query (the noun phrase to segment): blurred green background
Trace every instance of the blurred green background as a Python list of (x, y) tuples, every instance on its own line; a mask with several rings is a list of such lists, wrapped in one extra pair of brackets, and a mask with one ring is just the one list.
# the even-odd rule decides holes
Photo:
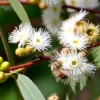
[[(65, 84), (57, 83), (52, 75), (49, 67), (48, 66), (49, 62), (43, 62), (43, 63), (36, 65), (28, 69), (27, 70), (25, 74), (26, 75), (34, 82), (46, 98), (51, 95), (51, 94), (56, 93), (62, 98), (66, 98), (65, 97), (66, 86), (64, 85)], [(0, 24), (4, 31), (6, 35), (7, 40), (8, 38), (8, 32), (9, 34), (12, 30), (13, 32), (14, 27), (19, 25), (21, 23), (19, 19), (16, 14), (10, 6), (1, 6), (0, 9)], [(6, 82), (2, 83), (0, 83), (0, 100), (21, 100), (20, 95), (18, 91), (17, 87), (13, 78), (9, 78)], [(33, 5), (24, 5), (24, 7), (32, 23), (33, 27), (37, 28), (41, 27), (42, 23), (41, 18), (41, 11), (37, 6)], [(32, 56), (20, 57), (20, 58), (15, 55), (15, 49), (17, 48), (17, 44), (9, 44), (10, 48), (15, 60), (16, 64), (18, 64), (26, 62), (31, 61)], [(7, 60), (6, 54), (1, 40), (0, 43), (0, 56), (1, 56), (5, 59), (3, 60)], [(56, 45), (56, 43), (54, 42), (52, 43)]]
[[(58, 96), (59, 94), (60, 100), (65, 100), (67, 89), (67, 85), (62, 84), (60, 81), (58, 84), (51, 73), (49, 66), (48, 68), (49, 63), (48, 61), (36, 65), (30, 68), (28, 68), (25, 74), (26, 75), (35, 83), (42, 93), (46, 99), (52, 94), (55, 93), (57, 93)], [(13, 32), (14, 27), (19, 25), (21, 23), (19, 19), (13, 10), (10, 6), (1, 6), (0, 9), (0, 25), (3, 29), (6, 35), (7, 40), (8, 38), (8, 32), (9, 34), (12, 30)], [(6, 82), (2, 83), (0, 83), (0, 100), (21, 100), (20, 94), (19, 93), (15, 82), (13, 78), (9, 78)], [(38, 28), (36, 27), (41, 27), (42, 23), (41, 18), (41, 11), (37, 6), (33, 5), (24, 5), (24, 7), (32, 23), (33, 27)], [(12, 53), (14, 57), (14, 59), (16, 63), (16, 65), (22, 63), (26, 62), (31, 61), (32, 56), (20, 57), (20, 58), (15, 55), (15, 49), (17, 48), (17, 44), (9, 44)], [(76, 96), (75, 100), (94, 100), (94, 96), (93, 96), (92, 92), (88, 86), (83, 90), (83, 91)], [(97, 75), (96, 73), (95, 79), (94, 77), (92, 81), (94, 87), (99, 96), (100, 95), (100, 91), (99, 87), (100, 83), (100, 75), (99, 71)], [(5, 59), (3, 60), (7, 60), (5, 51), (1, 40), (0, 43), (0, 56), (1, 56)], [(88, 16), (90, 20), (96, 21), (94, 22), (98, 22), (96, 18), (95, 18), (93, 14), (89, 15), (91, 16)], [(57, 41), (55, 38), (53, 42), (52, 41), (53, 47), (57, 47), (58, 42)], [(47, 54), (49, 51), (45, 53)], [(51, 48), (50, 51), (52, 51)]]

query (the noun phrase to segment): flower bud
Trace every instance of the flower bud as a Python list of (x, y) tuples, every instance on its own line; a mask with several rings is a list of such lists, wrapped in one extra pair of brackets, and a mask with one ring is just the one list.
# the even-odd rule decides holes
[(0, 67), (0, 70), (4, 71), (8, 69), (10, 67), (10, 63), (7, 61), (6, 61), (2, 63)]
[(5, 76), (4, 72), (0, 71), (0, 81), (4, 80)]
[[(2, 80), (0, 80), (0, 83), (2, 83), (5, 82), (10, 76), (12, 76), (12, 73), (5, 73), (4, 72), (2, 73), (5, 76), (2, 78)], [(4, 74), (3, 73), (4, 73)]]
[(56, 94), (52, 94), (48, 99), (49, 100), (60, 100), (58, 96)]
[(31, 54), (34, 52), (34, 49), (30, 46), (29, 45), (25, 47), (25, 49), (26, 53)]
[(46, 3), (44, 2), (40, 2), (39, 4), (39, 8), (42, 9), (46, 9), (47, 7)]
[(3, 58), (0, 56), (0, 65), (4, 62)]
[(24, 48), (17, 48), (15, 52), (16, 55), (20, 57), (27, 55), (27, 54)]
[(100, 96), (99, 98), (96, 100), (100, 100)]
[(29, 0), (30, 3), (35, 4), (37, 1), (38, 0)]
[(61, 53), (67, 54), (71, 51), (67, 48), (68, 47), (64, 48), (61, 50)]
[(83, 50), (78, 53), (81, 53), (82, 57), (86, 57), (86, 51)]

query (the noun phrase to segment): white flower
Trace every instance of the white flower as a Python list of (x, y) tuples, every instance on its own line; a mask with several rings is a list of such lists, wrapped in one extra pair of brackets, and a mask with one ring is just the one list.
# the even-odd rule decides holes
[(72, 18), (73, 21), (77, 22), (83, 19), (88, 13), (88, 12), (81, 10), (79, 12), (75, 14)]
[[(84, 0), (64, 0), (66, 5), (71, 5), (72, 6), (84, 8), (85, 5)], [(77, 11), (69, 8), (68, 8), (67, 7), (68, 12), (72, 12)]]
[[(75, 88), (76, 83), (77, 83), (81, 82), (80, 83), (84, 82), (85, 85), (87, 77), (88, 76), (92, 77), (96, 68), (93, 64), (87, 62), (89, 61), (84, 57), (83, 58), (81, 53), (74, 52), (73, 50), (73, 52), (66, 54), (65, 54), (61, 52), (55, 52), (51, 57), (51, 70), (54, 76), (55, 76), (56, 80), (59, 81), (64, 82), (62, 83), (67, 84), (69, 83), (74, 92)], [(68, 76), (66, 77), (60, 77), (62, 76)], [(59, 65), (60, 62), (61, 65)], [(61, 73), (59, 72), (60, 70), (61, 72)], [(55, 73), (53, 73), (53, 72), (57, 72)], [(83, 76), (83, 81), (82, 79)], [(57, 63), (58, 62), (58, 65)], [(52, 65), (53, 64), (55, 65)], [(61, 74), (62, 73), (64, 74)]]
[[(57, 33), (59, 29), (61, 23), (60, 14), (61, 9), (61, 5), (57, 5), (54, 7), (49, 7), (45, 10), (43, 11), (42, 16), (43, 23), (47, 29), (52, 33), (50, 34), (54, 34), (53, 35)], [(56, 15), (56, 16), (55, 17), (55, 15)]]
[(85, 8), (90, 8), (90, 9), (98, 7), (100, 4), (98, 0), (84, 0), (85, 6)]
[(67, 40), (67, 36), (70, 40), (72, 38), (68, 36), (72, 33), (72, 35), (75, 30), (75, 27), (76, 23), (83, 19), (87, 14), (87, 12), (86, 11), (82, 11), (82, 10), (78, 13), (77, 13), (72, 17), (68, 19), (63, 22), (58, 33), (58, 38), (60, 39), (61, 43), (62, 44), (66, 44)]
[(73, 20), (69, 19), (68, 19), (64, 21), (63, 22), (61, 26), (59, 31), (58, 32), (58, 38), (61, 40), (70, 34), (74, 31), (75, 23)]
[(81, 50), (85, 50), (87, 46), (88, 42), (88, 40), (87, 36), (82, 34), (76, 33), (72, 33), (68, 35), (63, 34), (63, 38), (61, 38), (60, 43), (61, 44), (62, 44), (67, 47), (71, 49), (69, 50), (78, 50), (76, 49)]
[(94, 70), (96, 69), (95, 66), (90, 63), (86, 62), (88, 61), (85, 57), (84, 59), (80, 53), (77, 54), (76, 52), (74, 53), (70, 53), (68, 54), (66, 60), (67, 58), (67, 60), (65, 64), (62, 69), (65, 69), (65, 73), (70, 77), (71, 76), (72, 77), (77, 76), (83, 74), (91, 76), (94, 74)]
[(18, 46), (19, 47), (24, 46), (26, 44), (26, 40), (29, 38), (32, 33), (32, 26), (28, 23), (23, 24), (25, 23), (23, 23), (19, 25), (19, 28), (15, 27), (14, 31), (10, 33), (8, 39), (10, 44), (11, 43), (19, 43)]
[(58, 16), (60, 16), (60, 15), (62, 4), (56, 4), (58, 5), (47, 7), (44, 11), (43, 9), (43, 13), (48, 13), (46, 14), (50, 13), (48, 14), (54, 14)]
[(44, 50), (42, 51), (46, 50), (51, 47), (50, 42), (51, 44), (51, 37), (49, 33), (48, 31), (47, 33), (47, 31), (40, 28), (38, 31), (34, 29), (33, 30), (33, 34), (29, 37), (31, 38), (27, 40), (28, 44), (32, 47), (35, 49), (33, 50), (37, 50), (41, 51)]
[(60, 3), (62, 1), (60, 0), (41, 0), (41, 2), (44, 2), (49, 6), (55, 5)]

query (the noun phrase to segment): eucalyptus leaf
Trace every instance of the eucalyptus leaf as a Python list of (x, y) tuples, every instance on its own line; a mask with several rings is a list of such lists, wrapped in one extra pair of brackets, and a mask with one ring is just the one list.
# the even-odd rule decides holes
[(83, 76), (80, 76), (80, 84), (79, 82), (80, 86), (80, 92), (86, 85), (86, 81), (87, 79), (85, 75), (81, 75)]
[(88, 57), (89, 61), (93, 63), (97, 68), (98, 70), (100, 67), (100, 46), (98, 47), (92, 51)]
[(23, 7), (20, 3), (19, 0), (9, 0), (10, 3), (12, 7), (20, 19), (23, 23), (30, 23), (29, 19)]
[(24, 99), (25, 100), (45, 100), (45, 99), (35, 84), (26, 76), (21, 74), (16, 74), (18, 75), (16, 81), (17, 79), (17, 83), (21, 92)]

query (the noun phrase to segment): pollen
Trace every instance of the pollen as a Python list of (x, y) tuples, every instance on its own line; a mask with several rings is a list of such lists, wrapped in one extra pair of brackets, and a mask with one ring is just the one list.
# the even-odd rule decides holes
[(37, 42), (40, 42), (40, 39), (36, 39)]
[(71, 4), (74, 6), (76, 4), (74, 0), (71, 0)]
[(78, 43), (78, 40), (74, 40), (73, 43), (76, 44)]
[(72, 65), (76, 65), (78, 63), (76, 61), (72, 61)]
[(23, 34), (22, 33), (19, 37), (19, 41), (23, 38)]

